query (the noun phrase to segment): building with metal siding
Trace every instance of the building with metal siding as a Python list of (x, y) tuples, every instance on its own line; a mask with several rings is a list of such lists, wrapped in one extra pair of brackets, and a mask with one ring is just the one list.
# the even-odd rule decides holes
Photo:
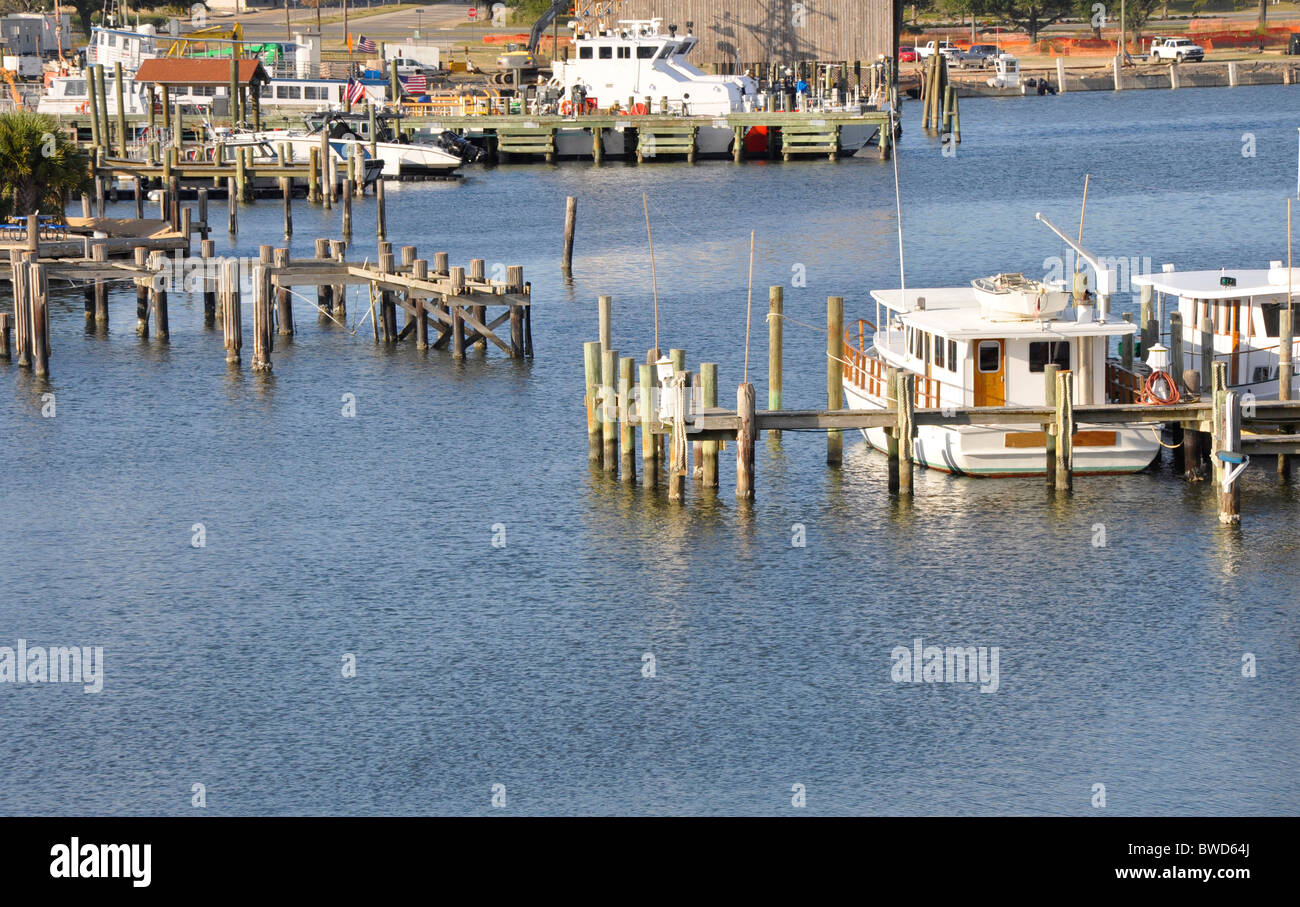
[(762, 63), (773, 60), (872, 61), (881, 53), (892, 57), (896, 48), (901, 4), (891, 0), (626, 0), (616, 12), (619, 19), (663, 18), (665, 27), (673, 23), (684, 33), (688, 21), (701, 43), (692, 56), (698, 64)]

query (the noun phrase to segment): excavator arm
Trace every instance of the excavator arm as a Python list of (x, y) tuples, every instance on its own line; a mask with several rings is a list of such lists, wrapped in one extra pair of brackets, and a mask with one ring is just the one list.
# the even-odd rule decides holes
[(528, 54), (536, 54), (542, 35), (558, 15), (568, 10), (572, 4), (572, 0), (555, 0), (552, 4), (533, 26), (531, 30), (527, 47)]

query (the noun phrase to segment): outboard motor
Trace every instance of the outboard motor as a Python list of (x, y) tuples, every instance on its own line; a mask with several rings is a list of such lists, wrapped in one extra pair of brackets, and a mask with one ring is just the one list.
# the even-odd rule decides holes
[(484, 159), (486, 154), (484, 150), (456, 133), (449, 131), (443, 131), (437, 137), (435, 142), (442, 150), (459, 157), (466, 163), (474, 163)]

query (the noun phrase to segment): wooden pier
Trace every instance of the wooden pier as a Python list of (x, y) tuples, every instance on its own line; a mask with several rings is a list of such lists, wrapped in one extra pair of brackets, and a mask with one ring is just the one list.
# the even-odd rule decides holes
[[(1227, 363), (1212, 362), (1208, 393), (1198, 396), (1200, 372), (1187, 369), (1181, 383), (1193, 392), (1173, 406), (1134, 403), (1074, 404), (1073, 373), (1049, 364), (1045, 371), (1048, 406), (934, 407), (914, 374), (892, 368), (869, 373), (852, 353), (833, 341), (843, 337), (843, 300), (828, 298), (827, 407), (823, 409), (781, 410), (782, 288), (772, 287), (769, 299), (769, 409), (758, 411), (753, 383), (738, 384), (735, 408), (718, 407), (717, 365), (702, 361), (697, 372), (686, 370), (684, 350), (673, 349), (665, 363), (658, 350), (650, 349), (637, 386), (627, 379), (635, 362), (611, 348), (609, 297), (601, 297), (601, 339), (585, 343), (588, 454), (590, 462), (635, 483), (636, 430), (641, 430), (641, 478), (645, 489), (658, 489), (662, 462), (670, 500), (684, 500), (686, 477), (693, 476), (703, 488), (717, 488), (719, 443), (735, 444), (737, 498), (743, 501), (755, 498), (755, 439), (765, 431), (778, 438), (782, 431), (819, 431), (827, 434), (827, 464), (840, 466), (842, 431), (886, 429), (889, 493), (908, 498), (913, 492), (914, 443), (920, 426), (1023, 425), (1041, 429), (1045, 443), (1045, 477), (1049, 488), (1066, 494), (1074, 488), (1074, 442), (1081, 437), (1078, 424), (1161, 427), (1182, 440), (1175, 455), (1175, 467), (1190, 484), (1212, 478), (1218, 495), (1220, 522), (1236, 525), (1241, 519), (1238, 475), (1250, 456), (1278, 457), (1280, 480), (1289, 481), (1288, 459), (1300, 453), (1300, 401), (1248, 399), (1227, 386)], [(884, 410), (842, 409), (842, 380), (876, 382), (889, 404)]]

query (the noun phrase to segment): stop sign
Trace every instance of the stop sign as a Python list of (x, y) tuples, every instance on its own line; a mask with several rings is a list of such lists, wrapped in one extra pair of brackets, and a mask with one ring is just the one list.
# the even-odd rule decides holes
[(468, 19), (477, 19), (477, 7), (470, 7), (467, 12)]

